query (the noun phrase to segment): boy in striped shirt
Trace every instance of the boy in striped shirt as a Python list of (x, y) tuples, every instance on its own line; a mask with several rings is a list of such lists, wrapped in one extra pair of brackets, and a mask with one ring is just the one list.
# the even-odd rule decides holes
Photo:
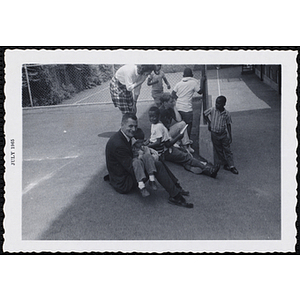
[[(211, 137), (214, 148), (214, 154), (218, 164), (224, 164), (224, 169), (230, 171), (234, 174), (238, 174), (238, 172), (234, 165), (232, 152), (230, 148), (230, 145), (232, 141), (231, 126), (232, 120), (229, 112), (225, 109), (226, 101), (226, 96), (218, 96), (216, 100), (215, 107), (212, 107), (204, 111), (204, 116), (208, 124), (208, 130), (211, 131)], [(208, 117), (210, 114), (210, 118)]]

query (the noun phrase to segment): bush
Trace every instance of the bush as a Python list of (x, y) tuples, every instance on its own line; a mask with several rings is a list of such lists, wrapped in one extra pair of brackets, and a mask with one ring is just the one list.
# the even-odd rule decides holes
[(64, 100), (70, 98), (75, 94), (85, 89), (89, 89), (95, 87), (103, 82), (110, 80), (113, 76), (112, 65), (99, 65), (77, 64), (69, 64), (63, 65), (26, 65), (29, 81), (29, 86), (28, 85), (27, 79), (24, 65), (22, 69), (22, 107), (31, 106), (29, 91), (29, 87), (30, 85), (33, 106), (51, 105), (60, 104)]

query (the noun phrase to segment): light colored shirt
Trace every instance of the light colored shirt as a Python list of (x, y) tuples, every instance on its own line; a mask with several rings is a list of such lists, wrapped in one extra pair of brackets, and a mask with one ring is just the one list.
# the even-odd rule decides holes
[(157, 139), (161, 138), (161, 142), (164, 142), (170, 140), (170, 135), (169, 137), (168, 129), (160, 122), (156, 123), (158, 124), (152, 124), (151, 127), (151, 131), (150, 142), (152, 143), (156, 142)]
[(160, 146), (157, 146), (156, 149), (159, 155), (163, 153), (167, 148), (164, 146), (164, 142), (165, 142), (171, 139), (167, 128), (160, 122), (159, 123), (151, 125), (151, 130), (150, 143), (153, 143), (157, 141), (157, 139), (161, 138), (161, 142)]
[(147, 77), (148, 76), (143, 75), (139, 75), (137, 72), (137, 66), (135, 65), (125, 65), (118, 69), (117, 71), (115, 75), (115, 76), (121, 84), (125, 85), (128, 91), (132, 91), (135, 95), (139, 95), (140, 93), (141, 86), (140, 84), (137, 88), (135, 84), (142, 83), (143, 83)]
[(210, 115), (211, 121), (211, 131), (217, 133), (222, 133), (226, 131), (227, 125), (228, 124), (232, 123), (231, 116), (229, 112), (228, 112), (225, 108), (223, 112), (221, 112), (214, 107), (212, 107), (204, 111), (204, 115), (206, 116)]
[(189, 112), (193, 110), (192, 105), (192, 100), (195, 92), (198, 92), (200, 89), (200, 82), (194, 78), (192, 77), (184, 77), (181, 81), (176, 84), (173, 90), (176, 92), (177, 97), (176, 106), (178, 110), (178, 111)]

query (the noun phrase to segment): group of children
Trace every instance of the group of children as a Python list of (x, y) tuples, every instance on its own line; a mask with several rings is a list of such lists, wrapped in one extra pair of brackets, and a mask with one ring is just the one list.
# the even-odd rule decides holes
[[(133, 163), (136, 179), (141, 193), (144, 198), (150, 195), (144, 183), (147, 177), (149, 180), (149, 185), (153, 190), (157, 190), (157, 186), (155, 182), (155, 160), (166, 160), (181, 164), (188, 170), (198, 174), (203, 174), (215, 178), (220, 167), (220, 165), (224, 165), (224, 169), (230, 171), (235, 174), (239, 174), (234, 165), (232, 153), (230, 147), (232, 141), (231, 126), (231, 117), (229, 112), (225, 108), (226, 102), (226, 98), (222, 96), (217, 97), (215, 107), (209, 108), (204, 112), (204, 116), (208, 124), (208, 129), (211, 133), (211, 137), (214, 148), (215, 165), (211, 164), (205, 158), (195, 159), (192, 154), (194, 151), (191, 147), (192, 142), (190, 138), (193, 114), (189, 111), (192, 106), (192, 100), (194, 92), (202, 93), (202, 83), (200, 88), (196, 81), (192, 79), (193, 75), (191, 69), (187, 68), (184, 71), (183, 80), (175, 86), (172, 93), (163, 93), (163, 80), (167, 86), (169, 90), (171, 87), (163, 71), (161, 71), (161, 65), (158, 65), (155, 71), (151, 73), (148, 79), (148, 85), (152, 85), (152, 93), (156, 106), (151, 107), (148, 113), (149, 119), (151, 123), (151, 133), (150, 138), (146, 140), (143, 132), (139, 127), (136, 131), (132, 143), (132, 151), (134, 156)], [(178, 103), (183, 107), (185, 111), (180, 111), (176, 108)]]

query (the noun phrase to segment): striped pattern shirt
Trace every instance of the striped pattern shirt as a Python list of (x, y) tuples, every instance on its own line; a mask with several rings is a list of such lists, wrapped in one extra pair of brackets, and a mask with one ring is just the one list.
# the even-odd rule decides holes
[(223, 112), (221, 112), (214, 107), (212, 107), (203, 112), (205, 116), (206, 116), (210, 115), (211, 123), (211, 131), (217, 133), (222, 133), (226, 131), (227, 125), (227, 124), (231, 124), (232, 122), (230, 113), (229, 113), (225, 108)]

